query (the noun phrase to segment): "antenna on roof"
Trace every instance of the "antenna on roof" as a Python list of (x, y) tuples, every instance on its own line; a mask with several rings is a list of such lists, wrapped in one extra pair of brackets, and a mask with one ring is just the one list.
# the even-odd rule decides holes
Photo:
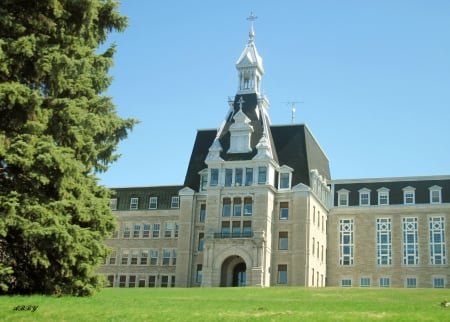
[(294, 123), (296, 108), (295, 109), (295, 104), (303, 103), (303, 101), (288, 101), (283, 103), (287, 104), (291, 106), (291, 121), (292, 125)]

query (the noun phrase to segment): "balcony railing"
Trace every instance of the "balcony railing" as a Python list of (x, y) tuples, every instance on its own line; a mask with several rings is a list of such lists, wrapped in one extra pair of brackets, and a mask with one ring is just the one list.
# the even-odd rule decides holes
[(225, 238), (252, 238), (253, 236), (253, 232), (241, 232), (237, 233), (214, 233), (214, 238), (218, 239)]

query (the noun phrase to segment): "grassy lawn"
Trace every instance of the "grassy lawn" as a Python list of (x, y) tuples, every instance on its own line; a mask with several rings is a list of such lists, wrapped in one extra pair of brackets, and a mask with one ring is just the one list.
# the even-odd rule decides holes
[[(178, 288), (166, 289), (127, 289), (106, 289), (89, 298), (36, 296), (0, 296), (0, 321), (186, 321), (382, 321), (450, 321), (450, 308), (441, 307), (441, 302), (450, 300), (450, 289), (411, 289), (345, 288), (310, 289), (289, 287), (257, 288), (205, 288), (183, 289)], [(15, 311), (23, 306), (39, 306), (35, 311)]]

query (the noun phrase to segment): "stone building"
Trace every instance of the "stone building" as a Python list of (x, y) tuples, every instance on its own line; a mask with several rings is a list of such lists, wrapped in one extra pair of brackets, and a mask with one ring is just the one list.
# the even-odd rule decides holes
[[(219, 128), (197, 132), (184, 183), (178, 186), (114, 188), (115, 194), (110, 205), (119, 222), (118, 230), (108, 243), (114, 251), (99, 271), (107, 276), (112, 287), (198, 287), (235, 286), (275, 286), (280, 285), (314, 287), (335, 286), (392, 286), (443, 287), (448, 285), (448, 268), (445, 252), (448, 235), (445, 224), (450, 214), (450, 177), (332, 181), (327, 157), (305, 124), (272, 125), (268, 114), (269, 100), (260, 92), (264, 70), (262, 60), (255, 47), (253, 25), (247, 43), (237, 61), (238, 87), (235, 97), (229, 100), (227, 114)], [(412, 192), (414, 202), (405, 204), (401, 201)], [(428, 190), (430, 201), (423, 196)]]

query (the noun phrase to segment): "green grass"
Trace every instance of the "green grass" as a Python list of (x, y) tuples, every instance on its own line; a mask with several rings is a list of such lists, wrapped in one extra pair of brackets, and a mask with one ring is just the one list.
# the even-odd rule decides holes
[[(450, 308), (441, 307), (441, 302), (450, 300), (450, 289), (411, 289), (345, 288), (310, 289), (290, 287), (248, 288), (233, 288), (149, 289), (105, 289), (93, 296), (88, 298), (37, 296), (0, 296), (0, 321), (160, 321), (373, 321), (450, 321)], [(13, 310), (20, 305), (38, 305), (36, 312)]]

